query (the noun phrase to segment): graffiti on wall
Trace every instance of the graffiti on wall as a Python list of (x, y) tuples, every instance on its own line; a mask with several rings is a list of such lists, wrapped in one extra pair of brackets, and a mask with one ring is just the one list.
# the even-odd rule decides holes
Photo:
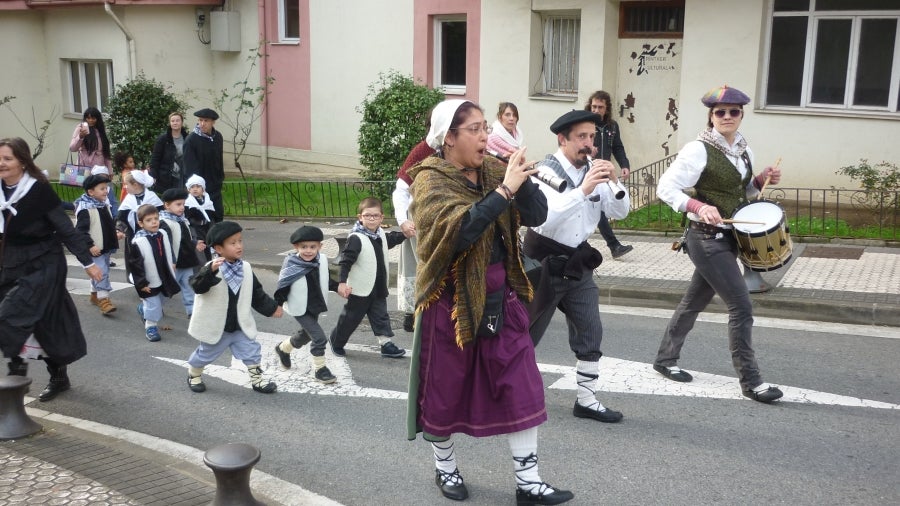
[(643, 44), (640, 52), (635, 51), (631, 53), (631, 58), (636, 65), (636, 71), (634, 67), (629, 68), (629, 73), (634, 73), (639, 76), (655, 71), (675, 71), (676, 67), (670, 60), (676, 56), (675, 48), (676, 42), (670, 42), (667, 44), (662, 43), (656, 44)]
[(667, 136), (666, 140), (661, 145), (664, 151), (666, 158), (670, 153), (670, 146), (669, 141), (674, 136), (678, 129), (678, 109), (676, 99), (672, 97), (668, 97), (668, 109), (665, 118), (671, 128), (671, 132)]

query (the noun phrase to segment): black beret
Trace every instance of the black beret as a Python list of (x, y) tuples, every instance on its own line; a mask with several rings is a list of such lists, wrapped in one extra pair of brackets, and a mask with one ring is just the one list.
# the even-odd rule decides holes
[(306, 241), (312, 241), (321, 242), (325, 239), (322, 230), (317, 227), (308, 225), (298, 228), (290, 237), (290, 242), (293, 244)]
[(188, 196), (188, 192), (182, 188), (169, 188), (162, 193), (162, 198), (163, 202), (171, 202), (177, 200), (186, 200)]
[(111, 181), (107, 176), (98, 174), (96, 175), (93, 174), (86, 177), (83, 182), (83, 189), (85, 190), (92, 189), (98, 185), (102, 183), (108, 183)]
[(603, 120), (602, 116), (585, 110), (571, 110), (560, 117), (550, 126), (550, 130), (555, 134), (558, 134), (567, 128), (573, 125), (584, 122), (592, 122), (598, 125), (602, 124)]
[(223, 221), (213, 225), (206, 234), (206, 243), (211, 246), (221, 245), (227, 238), (238, 233), (242, 232), (242, 228), (238, 223), (231, 221)]
[(208, 108), (204, 108), (194, 112), (194, 116), (201, 118), (206, 118), (214, 120), (218, 120), (219, 116), (214, 110)]

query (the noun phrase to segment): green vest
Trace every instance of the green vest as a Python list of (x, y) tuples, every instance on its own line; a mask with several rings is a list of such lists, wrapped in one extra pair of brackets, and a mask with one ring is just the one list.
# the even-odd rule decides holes
[(730, 219), (736, 208), (746, 201), (746, 188), (752, 176), (752, 168), (748, 166), (747, 175), (742, 179), (740, 173), (732, 162), (718, 149), (710, 144), (703, 142), (707, 156), (707, 163), (700, 177), (694, 187), (697, 193), (697, 199), (705, 203), (715, 206), (723, 219)]

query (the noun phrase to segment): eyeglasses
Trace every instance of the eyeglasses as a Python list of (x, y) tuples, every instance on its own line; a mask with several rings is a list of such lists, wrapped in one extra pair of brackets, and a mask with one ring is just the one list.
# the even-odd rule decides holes
[(465, 127), (461, 127), (451, 128), (451, 130), (465, 130), (474, 135), (478, 135), (482, 130), (487, 134), (491, 134), (494, 128), (486, 123), (480, 124), (473, 124)]
[(724, 118), (727, 112), (731, 117), (737, 118), (742, 114), (742, 110), (736, 108), (734, 109), (718, 109), (713, 111), (713, 114), (718, 118)]
[(380, 214), (362, 214), (361, 217), (365, 219), (371, 220), (375, 220), (380, 218), (384, 215)]

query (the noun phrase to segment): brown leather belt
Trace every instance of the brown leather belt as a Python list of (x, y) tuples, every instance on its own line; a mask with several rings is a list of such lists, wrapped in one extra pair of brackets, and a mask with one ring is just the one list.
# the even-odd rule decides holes
[(691, 220), (689, 223), (689, 228), (695, 230), (702, 232), (706, 234), (714, 235), (720, 233), (730, 232), (730, 229), (728, 229), (705, 223)]

